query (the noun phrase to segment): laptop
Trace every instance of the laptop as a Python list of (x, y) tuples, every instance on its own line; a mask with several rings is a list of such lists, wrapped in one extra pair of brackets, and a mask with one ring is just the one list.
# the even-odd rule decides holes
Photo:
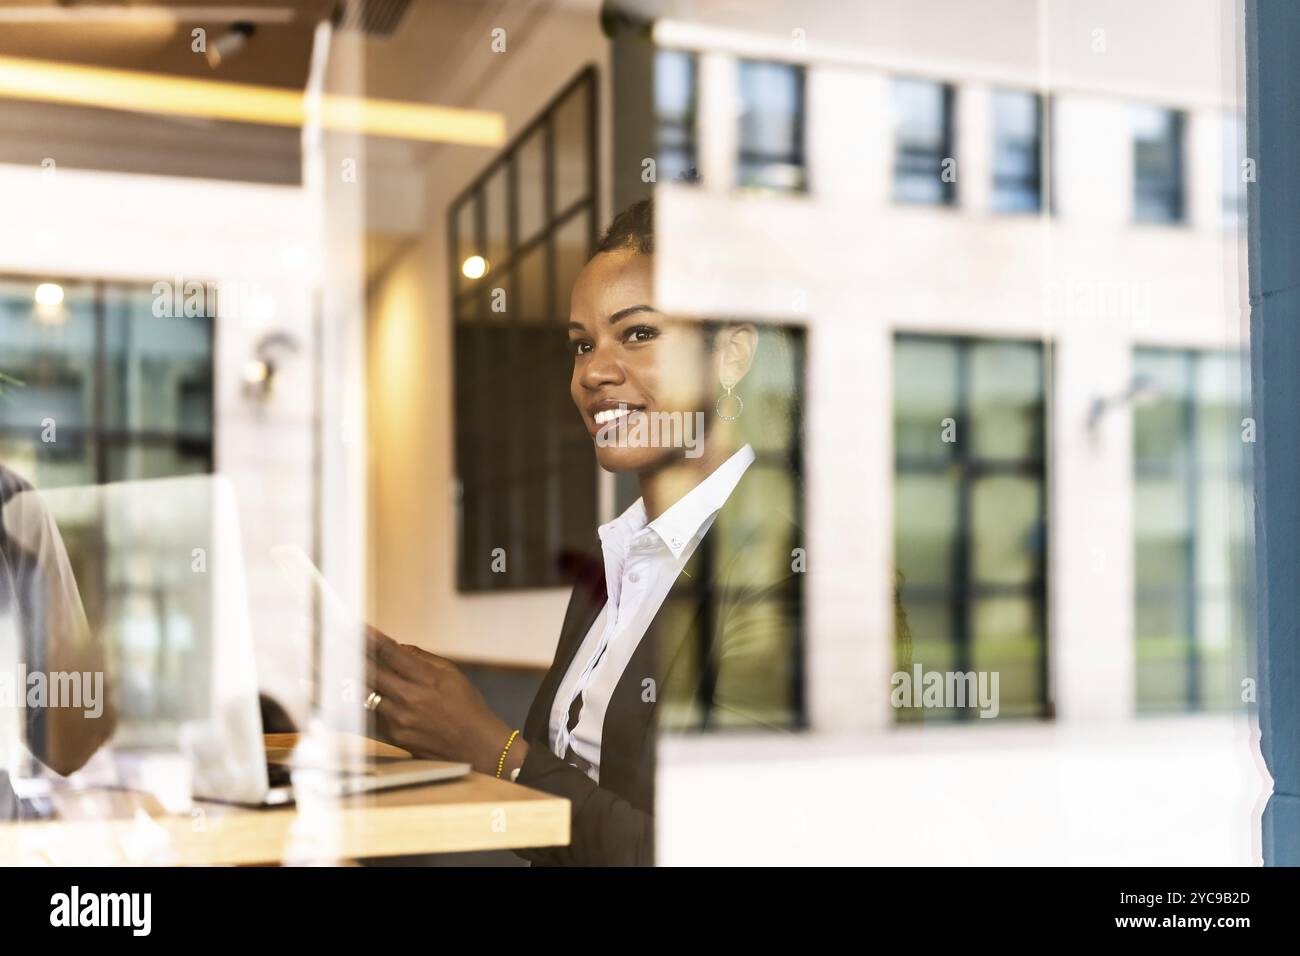
[[(191, 798), (249, 806), (282, 806), (308, 794), (337, 797), (460, 778), (471, 771), (467, 763), (414, 759), (402, 751), (353, 735), (313, 730), (293, 738), (264, 738), (247, 582), (238, 511), (232, 486), (224, 476), (206, 475), (22, 493), (38, 495), (61, 533), (94, 640), (105, 641), (111, 666), (107, 678), (118, 726), (109, 744), (119, 767), (129, 768), (137, 756), (180, 755), (189, 769)], [(309, 577), (330, 619), (321, 623), (334, 643), (326, 650), (361, 657), (361, 631), (341, 623), (351, 619), (322, 576), (299, 550), (276, 549), (275, 561), (283, 569)], [(150, 789), (150, 781), (127, 780), (126, 785)], [(356, 726), (364, 715), (357, 702)]]

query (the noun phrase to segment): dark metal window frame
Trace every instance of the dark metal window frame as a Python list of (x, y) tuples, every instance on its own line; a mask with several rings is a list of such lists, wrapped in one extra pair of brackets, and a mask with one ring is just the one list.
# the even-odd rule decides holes
[[(1018, 142), (1005, 138), (995, 121), (992, 126), (994, 144), (992, 198), (992, 205), (995, 211), (1008, 215), (1040, 213), (1045, 207), (1044, 195), (1048, 112), (1048, 100), (1040, 91), (1029, 89), (995, 88), (992, 92), (993, 99), (1000, 95), (1021, 95), (1033, 97), (1035, 107), (1035, 129), (1030, 152), (1034, 159), (1032, 173), (1026, 177), (998, 175), (998, 155), (1008, 144)], [(1034, 207), (1023, 209), (998, 205), (999, 189), (1009, 189), (1035, 198)]]
[[(1182, 225), (1187, 223), (1187, 164), (1186, 160), (1187, 114), (1185, 110), (1171, 107), (1155, 106), (1150, 108), (1162, 111), (1171, 118), (1172, 181), (1143, 176), (1138, 161), (1138, 153), (1143, 141), (1135, 134), (1133, 138), (1133, 217), (1136, 222), (1154, 224)], [(1169, 211), (1166, 216), (1143, 215), (1144, 198), (1149, 205), (1157, 203)]]
[(802, 171), (800, 188), (789, 192), (805, 193), (809, 191), (809, 178), (806, 158), (807, 96), (807, 71), (804, 64), (780, 60), (745, 57), (737, 60), (737, 81), (747, 65), (777, 66), (791, 71), (796, 83), (796, 109), (793, 125), (794, 129), (793, 142), (788, 152), (770, 152), (746, 147), (738, 118), (737, 135), (737, 185), (743, 188), (771, 188), (740, 181), (740, 171), (747, 165), (785, 165), (797, 167)]
[[(989, 459), (972, 455), (970, 441), (953, 441), (948, 459), (910, 458), (895, 454), (894, 481), (906, 475), (945, 474), (955, 468), (959, 471), (956, 544), (952, 555), (951, 588), (904, 584), (903, 602), (946, 603), (953, 618), (954, 670), (965, 672), (972, 670), (973, 612), (977, 599), (1003, 597), (1029, 598), (1035, 610), (1035, 621), (1042, 645), (1039, 673), (1041, 693), (1039, 718), (1054, 717), (1050, 680), (1050, 664), (1048, 562), (1049, 540), (1048, 514), (1050, 493), (1047, 469), (1049, 387), (1052, 356), (1050, 342), (1024, 338), (898, 332), (893, 338), (893, 344), (911, 341), (949, 344), (957, 347), (956, 420), (965, 429), (973, 419), (970, 401), (970, 355), (973, 346), (992, 342), (1030, 345), (1040, 348), (1044, 372), (1041, 382), (1042, 454), (1035, 458)], [(1038, 522), (1042, 530), (1035, 579), (1026, 584), (979, 584), (973, 581), (972, 491), (975, 479), (992, 475), (1017, 475), (1037, 478), (1042, 484)], [(959, 720), (972, 719), (976, 709), (971, 706), (953, 711)]]
[[(215, 439), (218, 425), (216, 395), (216, 318), (209, 318), (209, 380), (212, 384), (209, 430), (207, 434), (155, 429), (136, 429), (108, 426), (105, 421), (107, 370), (107, 291), (112, 290), (136, 291), (152, 289), (152, 283), (147, 281), (113, 280), (79, 277), (0, 273), (0, 281), (36, 285), (43, 282), (54, 282), (93, 290), (94, 356), (94, 394), (92, 422), (86, 426), (59, 425), (60, 434), (80, 442), (89, 440), (94, 444), (93, 481), (97, 485), (110, 482), (113, 477), (109, 468), (109, 451), (118, 448), (171, 446), (181, 448), (197, 457), (206, 456), (208, 474), (216, 470)], [(40, 425), (28, 427), (0, 424), (0, 438), (26, 438), (40, 444)]]
[[(672, 47), (656, 49), (655, 69), (658, 69), (658, 57), (665, 52), (684, 56), (689, 66), (689, 92), (685, 118), (680, 120), (655, 112), (656, 134), (656, 151), (659, 157), (658, 165), (663, 166), (662, 160), (664, 156), (670, 154), (681, 157), (685, 169), (698, 169), (699, 127), (699, 55), (696, 51)], [(679, 132), (684, 146), (666, 146), (664, 133), (669, 130)]]
[[(956, 206), (958, 201), (956, 178), (946, 182), (942, 177), (942, 164), (944, 159), (951, 158), (956, 159), (956, 131), (955, 127), (956, 85), (950, 81), (911, 76), (893, 77), (893, 82), (927, 83), (939, 89), (942, 96), (942, 117), (941, 140), (937, 157), (915, 150), (909, 155), (895, 116), (894, 133), (893, 176), (894, 182), (893, 197), (895, 201), (905, 205), (942, 206)], [(939, 200), (933, 201), (909, 198), (900, 194), (899, 183), (904, 178), (918, 178), (923, 176), (935, 178), (939, 185)]]
[[(559, 293), (556, 281), (556, 237), (578, 214), (588, 213), (588, 252), (595, 249), (599, 226), (599, 102), (596, 66), (588, 65), (568, 82), (447, 207), (447, 262), (453, 327), (461, 323), (464, 308), (479, 303), (479, 314), (497, 276), (508, 275), (536, 249), (544, 248), (548, 308), (556, 312)], [(503, 169), (506, 177), (507, 204), (507, 255), (501, 263), (491, 263), (488, 273), (459, 291), (460, 213), (467, 204), (473, 204), (474, 218), (473, 248), (481, 254), (487, 246), (486, 188), (494, 175)], [(556, 152), (554, 118), (556, 110), (573, 94), (586, 96), (587, 178), (585, 194), (562, 209), (557, 209), (555, 190)], [(543, 225), (536, 234), (521, 241), (519, 235), (517, 158), (521, 147), (537, 132), (542, 133), (545, 184)], [(457, 504), (457, 589), (463, 593), (487, 593), (549, 586), (528, 581), (527, 575), (509, 577), (500, 588), (476, 585), (467, 572), (463, 488)], [(559, 542), (563, 500), (552, 468), (547, 470), (547, 539)], [(458, 429), (464, 415), (472, 417), (475, 434), (486, 434), (490, 427), (482, 409), (453, 408), (457, 419), (453, 455), (454, 473), (458, 480), (465, 470)], [(521, 539), (522, 491), (516, 486), (510, 493), (509, 552), (522, 557), (525, 550)], [(545, 436), (547, 463), (557, 460), (560, 442), (550, 421)], [(517, 466), (518, 443), (508, 440), (503, 444), (513, 472)], [(518, 383), (504, 382), (511, 408)], [(479, 498), (479, 512), (487, 511), (486, 494)], [(453, 379), (459, 374), (453, 361)], [(478, 515), (486, 525), (487, 514)], [(558, 337), (563, 325), (556, 325)]]
[[(1188, 551), (1180, 585), (1169, 587), (1142, 587), (1134, 580), (1134, 615), (1144, 599), (1180, 599), (1187, 630), (1186, 678), (1187, 682), (1183, 710), (1200, 711), (1206, 708), (1200, 677), (1200, 649), (1201, 629), (1197, 611), (1199, 600), (1211, 592), (1198, 584), (1197, 571), (1201, 534), (1199, 506), (1201, 486), (1206, 477), (1213, 475), (1242, 481), (1245, 487), (1249, 487), (1247, 470), (1229, 468), (1219, 473), (1205, 467), (1199, 459), (1197, 386), (1199, 369), (1203, 361), (1223, 353), (1198, 349), (1152, 346), (1138, 346), (1134, 351), (1136, 357), (1143, 355), (1182, 358), (1188, 387), (1188, 393), (1179, 397), (1180, 415), (1184, 428), (1184, 453), (1177, 462), (1138, 458), (1135, 446), (1133, 464), (1135, 482), (1144, 478), (1178, 479), (1184, 481), (1187, 489), (1186, 516), (1189, 533)], [(1247, 596), (1229, 584), (1228, 591), (1221, 596), (1245, 601)], [(1161, 712), (1165, 708), (1143, 708), (1139, 699), (1139, 710)], [(1135, 625), (1134, 641), (1143, 640)], [(1134, 546), (1136, 551), (1137, 538), (1135, 529)]]
[[(792, 445), (784, 452), (767, 449), (755, 449), (755, 458), (749, 467), (748, 474), (763, 468), (775, 468), (786, 471), (791, 477), (796, 526), (801, 529), (805, 526), (806, 505), (803, 444), (804, 426), (803, 402), (805, 391), (808, 337), (807, 325), (784, 323), (779, 326), (786, 334), (794, 334), (799, 341), (797, 360), (792, 363), (794, 395), (792, 405), (791, 435), (795, 436)], [(791, 650), (790, 671), (791, 677), (790, 696), (792, 720), (787, 730), (803, 730), (809, 727), (806, 700), (805, 654), (807, 629), (804, 573), (791, 577), (789, 598), (792, 615), (797, 622), (797, 629)], [(707, 595), (700, 618), (706, 632), (699, 646), (700, 656), (696, 663), (706, 678), (700, 682), (700, 693), (697, 702), (703, 716), (700, 730), (712, 733), (752, 733), (752, 728), (730, 728), (716, 726), (711, 718), (716, 710), (709, 650), (714, 642), (712, 630), (714, 602), (732, 596), (728, 588), (718, 587), (702, 592)], [(713, 539), (706, 535), (702, 542), (702, 581), (713, 581)], [(806, 541), (796, 540), (792, 546), (806, 548)]]

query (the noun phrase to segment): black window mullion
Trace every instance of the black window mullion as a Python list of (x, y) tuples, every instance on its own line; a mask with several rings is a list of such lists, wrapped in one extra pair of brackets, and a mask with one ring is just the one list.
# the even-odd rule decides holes
[[(525, 477), (522, 473), (523, 450), (520, 446), (531, 422), (526, 419), (521, 405), (520, 382), (521, 362), (526, 359), (518, 338), (522, 330), (523, 269), (516, 250), (519, 243), (519, 189), (517, 156), (512, 155), (507, 163), (507, 246), (513, 266), (509, 272), (500, 274), (497, 279), (508, 295), (506, 312), (504, 389), (506, 393), (505, 414), (496, 416), (496, 420), (503, 422), (506, 484), (504, 488), (508, 512), (508, 525), (505, 530), (509, 540), (506, 580), (528, 580), (530, 556), (525, 545), (527, 516), (523, 496)], [(544, 220), (542, 236), (546, 235), (550, 220)], [(495, 323), (491, 313), (485, 313), (489, 322)], [(484, 382), (492, 381), (490, 373), (484, 376)]]
[[(543, 402), (542, 439), (545, 465), (542, 477), (544, 483), (542, 499), (545, 503), (545, 514), (541, 516), (544, 529), (543, 540), (547, 544), (560, 541), (562, 536), (564, 499), (562, 492), (562, 471), (560, 457), (560, 438), (557, 425), (562, 411), (557, 400), (559, 389), (542, 387)], [(549, 229), (544, 250), (546, 288), (544, 297), (547, 313), (543, 327), (551, 328), (558, 318), (562, 309), (556, 279), (557, 258), (555, 229)], [(544, 129), (544, 214), (549, 225), (555, 221), (556, 185), (557, 170), (554, 124), (549, 117)], [(545, 584), (559, 583), (555, 562), (547, 562), (548, 566), (539, 569), (539, 576)]]
[[(971, 668), (973, 632), (974, 602), (971, 594), (973, 557), (973, 538), (971, 520), (972, 477), (968, 465), (970, 454), (968, 447), (970, 435), (969, 398), (969, 343), (964, 341), (957, 346), (957, 423), (962, 432), (954, 447), (958, 477), (957, 527), (959, 536), (953, 554), (953, 613), (956, 671), (968, 672)], [(959, 719), (970, 719), (969, 709), (958, 711)]]
[(1185, 374), (1189, 387), (1186, 399), (1185, 428), (1185, 443), (1187, 486), (1188, 551), (1185, 572), (1185, 608), (1188, 630), (1187, 689), (1189, 709), (1199, 710), (1203, 702), (1203, 690), (1201, 685), (1197, 583), (1197, 560), (1199, 529), (1199, 454), (1197, 444), (1197, 385), (1198, 363), (1194, 352), (1188, 351), (1185, 356)]
[(95, 350), (93, 391), (95, 396), (92, 424), (95, 484), (108, 483), (108, 459), (106, 445), (103, 436), (105, 428), (104, 413), (106, 393), (107, 336), (106, 296), (104, 282), (96, 282), (94, 286)]

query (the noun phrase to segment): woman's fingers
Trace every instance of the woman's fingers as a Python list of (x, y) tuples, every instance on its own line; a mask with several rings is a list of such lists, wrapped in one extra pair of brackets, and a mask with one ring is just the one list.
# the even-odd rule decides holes
[(410, 682), (401, 675), (387, 668), (381, 661), (367, 661), (366, 682), (368, 691), (374, 691), (387, 701), (397, 704), (405, 704), (411, 697), (413, 688)]
[(401, 645), (402, 648), (415, 655), (425, 662), (436, 664), (446, 664), (450, 663), (446, 659), (424, 649), (413, 645)]
[(364, 633), (365, 653), (368, 659), (383, 661), (391, 667), (401, 656), (400, 646), (396, 641), (367, 624)]

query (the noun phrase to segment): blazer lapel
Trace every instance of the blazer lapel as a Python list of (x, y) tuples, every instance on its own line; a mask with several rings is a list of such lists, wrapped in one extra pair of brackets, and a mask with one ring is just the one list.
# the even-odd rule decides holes
[(549, 738), (549, 714), (560, 685), (585, 637), (607, 602), (607, 596), (602, 553), (599, 546), (587, 561), (575, 584), (562, 626), (555, 657), (543, 680), (527, 719), (526, 737), (530, 740)]

